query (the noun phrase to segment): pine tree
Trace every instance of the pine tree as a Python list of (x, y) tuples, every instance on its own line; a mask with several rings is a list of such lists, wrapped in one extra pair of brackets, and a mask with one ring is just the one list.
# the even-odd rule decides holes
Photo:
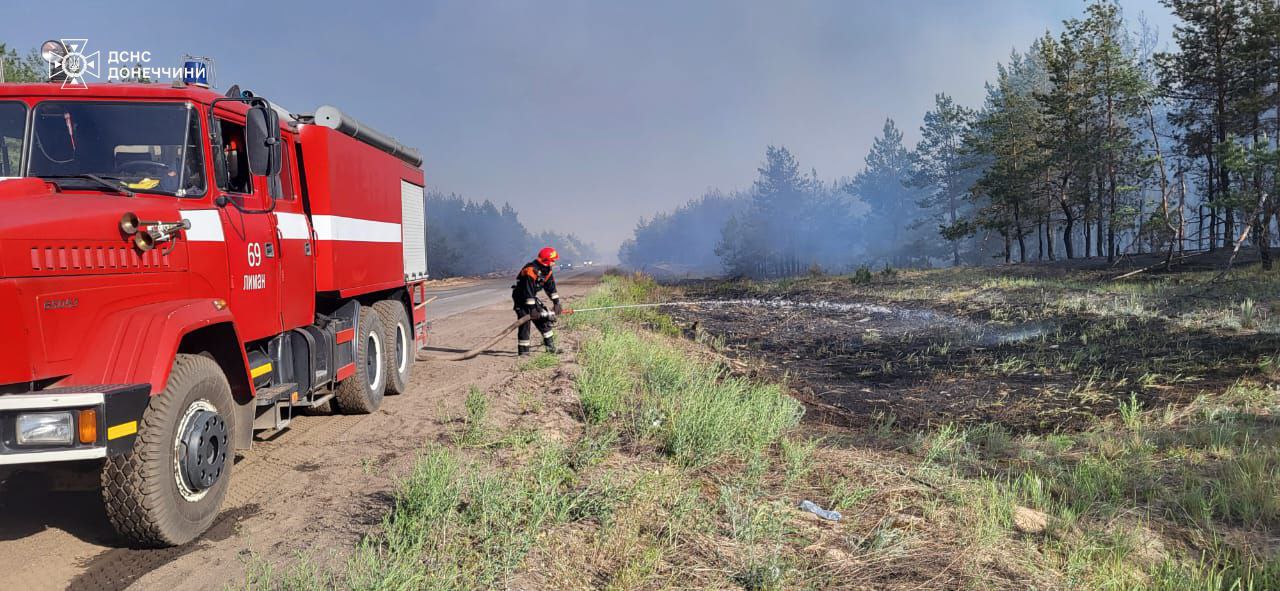
[(1098, 147), (1100, 182), (1104, 188), (1101, 195), (1106, 209), (1105, 215), (1099, 210), (1099, 232), (1106, 232), (1106, 249), (1108, 261), (1113, 261), (1118, 254), (1117, 229), (1125, 224), (1124, 217), (1132, 215), (1122, 202), (1121, 189), (1129, 184), (1124, 177), (1136, 174), (1129, 166), (1137, 162), (1142, 145), (1130, 123), (1140, 116), (1148, 93), (1148, 89), (1131, 48), (1127, 47), (1124, 23), (1118, 6), (1109, 0), (1099, 0), (1088, 5), (1086, 19), (1069, 21), (1068, 27), (1080, 42), (1080, 50), (1087, 74), (1086, 82), (1096, 104), (1097, 119), (1092, 125)]
[(1215, 249), (1219, 241), (1218, 211), (1223, 212), (1222, 243), (1229, 247), (1233, 244), (1234, 210), (1241, 204), (1230, 195), (1229, 170), (1221, 165), (1220, 148), (1237, 127), (1231, 113), (1233, 97), (1239, 97), (1239, 87), (1247, 81), (1248, 71), (1241, 61), (1246, 41), (1245, 17), (1241, 2), (1234, 0), (1161, 0), (1182, 22), (1175, 27), (1173, 37), (1180, 51), (1158, 56), (1162, 71), (1163, 92), (1179, 105), (1172, 121), (1186, 129), (1184, 150), (1192, 157), (1205, 159), (1204, 189), (1209, 207), (1209, 249)]
[(1042, 147), (1051, 166), (1048, 172), (1053, 198), (1063, 216), (1062, 237), (1066, 258), (1075, 258), (1075, 223), (1088, 210), (1090, 169), (1093, 156), (1087, 133), (1091, 109), (1091, 98), (1084, 83), (1084, 64), (1077, 46), (1077, 40), (1067, 31), (1057, 39), (1046, 33), (1040, 44), (1041, 58), (1046, 67), (1051, 89), (1037, 96), (1043, 114), (1041, 135)]
[(976, 205), (969, 228), (972, 232), (984, 229), (999, 233), (1004, 241), (1004, 262), (1012, 262), (1013, 243), (1017, 242), (1019, 259), (1025, 263), (1029, 256), (1025, 241), (1033, 220), (1039, 220), (1045, 213), (1044, 201), (1047, 157), (1039, 133), (1044, 127), (1039, 105), (1035, 96), (1046, 92), (1048, 83), (1044, 65), (1037, 59), (1040, 49), (1038, 44), (1026, 55), (1013, 52), (1008, 65), (999, 64), (997, 82), (989, 85), (987, 102), (977, 118), (967, 149), (986, 156), (988, 163), (970, 194)]
[[(911, 185), (927, 191), (918, 204), (925, 210), (924, 222), (939, 228), (955, 226), (962, 215), (961, 207), (965, 194), (973, 183), (972, 169), (963, 148), (965, 136), (975, 117), (973, 110), (956, 104), (950, 96), (940, 93), (935, 96), (935, 108), (925, 114), (921, 131), (922, 137), (912, 155)], [(960, 240), (948, 240), (954, 266), (961, 265)]]
[(1272, 0), (1251, 0), (1245, 4), (1244, 12), (1248, 22), (1245, 28), (1245, 38), (1238, 61), (1247, 71), (1233, 103), (1234, 116), (1244, 129), (1243, 145), (1227, 147), (1234, 159), (1228, 162), (1228, 154), (1223, 155), (1224, 165), (1236, 178), (1234, 192), (1247, 209), (1253, 235), (1264, 269), (1272, 268), (1270, 248), (1272, 219), (1278, 210), (1274, 191), (1275, 173), (1272, 152), (1280, 132), (1280, 4)]
[(892, 119), (886, 119), (881, 136), (877, 137), (864, 161), (866, 167), (858, 173), (846, 188), (848, 193), (860, 199), (870, 207), (867, 229), (876, 233), (875, 240), (880, 243), (877, 249), (883, 256), (892, 257), (902, 244), (906, 230), (912, 226), (915, 220), (913, 214), (916, 209), (916, 191), (908, 184), (912, 178), (912, 156), (903, 143), (903, 135)]

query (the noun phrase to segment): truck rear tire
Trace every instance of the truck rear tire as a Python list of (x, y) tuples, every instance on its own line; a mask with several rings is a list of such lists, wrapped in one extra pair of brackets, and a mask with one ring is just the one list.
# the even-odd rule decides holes
[(382, 402), (387, 382), (386, 373), (386, 348), (382, 321), (377, 312), (371, 307), (360, 307), (359, 330), (355, 336), (356, 341), (355, 372), (338, 384), (332, 401), (337, 410), (344, 414), (368, 414), (377, 410)]
[(145, 547), (177, 546), (191, 541), (207, 530), (217, 515), (228, 487), (234, 462), (234, 452), (231, 443), (235, 428), (235, 404), (227, 378), (214, 360), (202, 355), (178, 354), (164, 391), (152, 397), (139, 423), (138, 434), (131, 453), (107, 459), (102, 472), (102, 493), (107, 515), (118, 534), (130, 545)]
[(386, 392), (389, 396), (406, 392), (414, 359), (415, 349), (412, 329), (403, 302), (396, 300), (384, 300), (374, 303), (372, 306), (381, 318), (384, 332), (384, 340), (386, 344), (385, 365), (385, 373), (387, 377)]

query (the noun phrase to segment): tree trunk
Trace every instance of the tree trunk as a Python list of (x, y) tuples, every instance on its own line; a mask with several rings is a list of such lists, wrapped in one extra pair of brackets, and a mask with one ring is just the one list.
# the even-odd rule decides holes
[(1014, 227), (1017, 234), (1017, 239), (1019, 247), (1019, 256), (1022, 263), (1027, 263), (1027, 252), (1024, 238), (1025, 234), (1020, 215), (1020, 210), (1015, 201), (1013, 210), (1014, 218)]
[(1054, 243), (1055, 238), (1053, 233), (1052, 216), (1050, 215), (1046, 215), (1045, 228), (1045, 237), (1047, 248), (1047, 254), (1050, 261), (1056, 261)]
[(1186, 215), (1186, 194), (1185, 161), (1179, 160), (1179, 179), (1180, 185), (1179, 194), (1178, 217), (1179, 222), (1177, 232), (1178, 250), (1180, 253), (1185, 251)]
[(1095, 240), (1095, 251), (1099, 257), (1103, 256), (1105, 245), (1104, 246), (1105, 232), (1104, 221), (1106, 210), (1106, 203), (1102, 200), (1105, 193), (1105, 184), (1106, 180), (1104, 176), (1099, 174), (1097, 178), (1097, 210)]
[(1044, 227), (1043, 223), (1036, 223), (1037, 233), (1037, 249), (1038, 247), (1037, 258), (1038, 261), (1043, 261), (1045, 253), (1044, 238)]
[(1206, 250), (1205, 243), (1206, 243), (1205, 222), (1208, 214), (1204, 205), (1199, 205), (1198, 210), (1198, 229), (1197, 233), (1198, 249), (1201, 250)]
[(1109, 171), (1108, 188), (1109, 199), (1108, 210), (1106, 218), (1107, 242), (1107, 259), (1109, 263), (1113, 263), (1117, 252), (1116, 235), (1116, 219), (1117, 197), (1116, 179), (1113, 171)]
[[(1254, 239), (1257, 244), (1261, 263), (1264, 270), (1272, 270), (1272, 263), (1270, 249), (1270, 212), (1272, 208), (1265, 195), (1262, 165), (1255, 166), (1253, 178), (1253, 184), (1256, 194), (1264, 195), (1260, 202), (1261, 206), (1254, 216)], [(1262, 142), (1263, 134), (1261, 117), (1255, 113), (1253, 125), (1253, 140), (1256, 145)], [(1279, 112), (1276, 117), (1280, 117)]]
[[(1115, 139), (1115, 121), (1113, 95), (1107, 94), (1107, 124), (1108, 128), (1107, 138), (1108, 142), (1107, 161), (1108, 198), (1109, 204), (1107, 226), (1107, 257), (1108, 263), (1114, 263), (1116, 252), (1116, 238), (1115, 231), (1116, 223), (1117, 189), (1116, 170), (1114, 149)], [(1110, 61), (1108, 61), (1106, 70), (1108, 81), (1110, 78)]]
[(1066, 258), (1069, 260), (1074, 258), (1073, 239), (1074, 227), (1074, 219), (1068, 215), (1065, 220), (1062, 233)]
[(1090, 204), (1086, 202), (1083, 212), (1083, 232), (1084, 252), (1083, 254), (1086, 259), (1091, 257), (1092, 241), (1092, 221), (1090, 217)]
[(1211, 154), (1206, 156), (1207, 164), (1206, 176), (1207, 190), (1207, 204), (1209, 217), (1208, 248), (1208, 252), (1214, 252), (1218, 246), (1218, 222), (1216, 201), (1218, 192), (1215, 161)]
[[(1215, 44), (1211, 55), (1214, 80), (1215, 100), (1213, 118), (1215, 146), (1209, 146), (1208, 154), (1213, 155), (1217, 147), (1226, 144), (1228, 134), (1227, 125), (1228, 110), (1227, 99), (1231, 90), (1226, 72), (1227, 64), (1226, 48), (1223, 43), (1221, 34), (1214, 37)], [(1233, 245), (1234, 220), (1231, 205), (1227, 199), (1229, 195), (1229, 171), (1219, 163), (1216, 168), (1217, 176), (1217, 189), (1223, 199), (1225, 223), (1223, 238), (1223, 246), (1230, 249)], [(1216, 3), (1212, 8), (1218, 12), (1223, 8)], [(1214, 170), (1210, 170), (1210, 175), (1212, 178)], [(1216, 218), (1213, 230), (1216, 232)]]
[[(957, 211), (956, 196), (954, 190), (952, 190), (952, 181), (948, 180), (948, 187), (949, 215), (949, 222), (953, 227), (957, 221)], [(959, 240), (952, 240), (951, 243), (953, 258), (953, 266), (957, 267), (961, 265), (959, 246)], [(947, 174), (950, 178), (950, 173)]]
[(1261, 264), (1264, 270), (1271, 270), (1273, 265), (1270, 250), (1270, 222), (1269, 217), (1266, 213), (1260, 212), (1255, 217), (1253, 222), (1254, 226), (1254, 240), (1257, 242)]

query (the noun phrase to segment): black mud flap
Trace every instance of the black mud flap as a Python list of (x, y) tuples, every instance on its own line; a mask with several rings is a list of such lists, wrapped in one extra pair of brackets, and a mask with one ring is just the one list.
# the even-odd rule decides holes
[(143, 414), (147, 407), (150, 399), (150, 387), (147, 383), (125, 386), (113, 387), (104, 391), (104, 416), (103, 425), (108, 455), (116, 456), (132, 451)]

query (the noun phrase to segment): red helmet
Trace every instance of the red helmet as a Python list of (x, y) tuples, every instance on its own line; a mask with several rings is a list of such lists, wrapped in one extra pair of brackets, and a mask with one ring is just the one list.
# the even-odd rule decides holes
[(549, 266), (555, 263), (558, 259), (558, 253), (553, 247), (545, 247), (540, 250), (537, 256), (537, 261), (545, 266)]

